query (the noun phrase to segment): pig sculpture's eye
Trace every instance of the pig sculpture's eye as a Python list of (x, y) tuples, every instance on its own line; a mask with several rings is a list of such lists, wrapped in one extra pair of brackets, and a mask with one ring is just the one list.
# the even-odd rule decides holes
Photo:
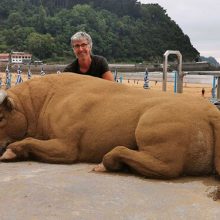
[(4, 126), (6, 124), (6, 120), (4, 116), (4, 114), (0, 113), (0, 127)]
[(0, 115), (0, 123), (4, 118), (4, 116), (1, 112)]

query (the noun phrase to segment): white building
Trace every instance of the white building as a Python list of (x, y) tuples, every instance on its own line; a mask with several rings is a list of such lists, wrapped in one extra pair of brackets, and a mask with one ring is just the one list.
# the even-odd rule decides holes
[(32, 54), (21, 52), (12, 52), (11, 55), (11, 63), (17, 63), (15, 64), (24, 63), (29, 63), (31, 62)]

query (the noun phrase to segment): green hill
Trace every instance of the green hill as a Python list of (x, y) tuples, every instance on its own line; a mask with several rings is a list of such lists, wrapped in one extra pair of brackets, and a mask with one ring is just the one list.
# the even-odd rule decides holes
[(0, 53), (14, 51), (24, 51), (29, 52), (40, 59), (57, 62), (62, 61), (66, 62), (73, 57), (70, 45), (70, 37), (76, 32), (80, 30), (87, 31), (92, 37), (94, 42), (93, 53), (103, 55), (111, 62), (146, 62), (151, 61), (160, 63), (166, 50), (178, 50), (182, 53), (184, 61), (192, 61), (200, 54), (192, 45), (188, 36), (184, 34), (179, 26), (169, 17), (164, 9), (159, 4), (142, 4), (134, 0), (94, 0), (90, 1), (86, 0), (0, 0)]

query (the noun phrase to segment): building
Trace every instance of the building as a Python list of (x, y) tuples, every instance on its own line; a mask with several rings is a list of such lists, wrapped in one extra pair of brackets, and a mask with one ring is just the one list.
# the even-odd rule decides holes
[(7, 62), (7, 64), (10, 60), (10, 54), (8, 53), (0, 53), (0, 62)]
[(32, 54), (21, 52), (12, 52), (11, 55), (11, 63), (22, 64), (20, 63), (25, 64), (30, 63), (32, 58)]

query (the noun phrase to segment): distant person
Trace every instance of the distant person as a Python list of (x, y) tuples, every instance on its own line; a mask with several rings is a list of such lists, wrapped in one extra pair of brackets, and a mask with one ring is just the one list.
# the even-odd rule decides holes
[(204, 98), (205, 94), (205, 90), (206, 89), (202, 88), (202, 95)]
[(88, 75), (101, 78), (112, 81), (114, 81), (114, 79), (113, 75), (109, 69), (109, 67), (107, 61), (104, 57), (92, 54), (92, 40), (89, 34), (80, 31), (80, 32), (75, 33), (71, 38), (71, 45), (73, 49), (76, 59), (70, 64), (64, 68), (64, 72), (72, 72), (85, 75)]

